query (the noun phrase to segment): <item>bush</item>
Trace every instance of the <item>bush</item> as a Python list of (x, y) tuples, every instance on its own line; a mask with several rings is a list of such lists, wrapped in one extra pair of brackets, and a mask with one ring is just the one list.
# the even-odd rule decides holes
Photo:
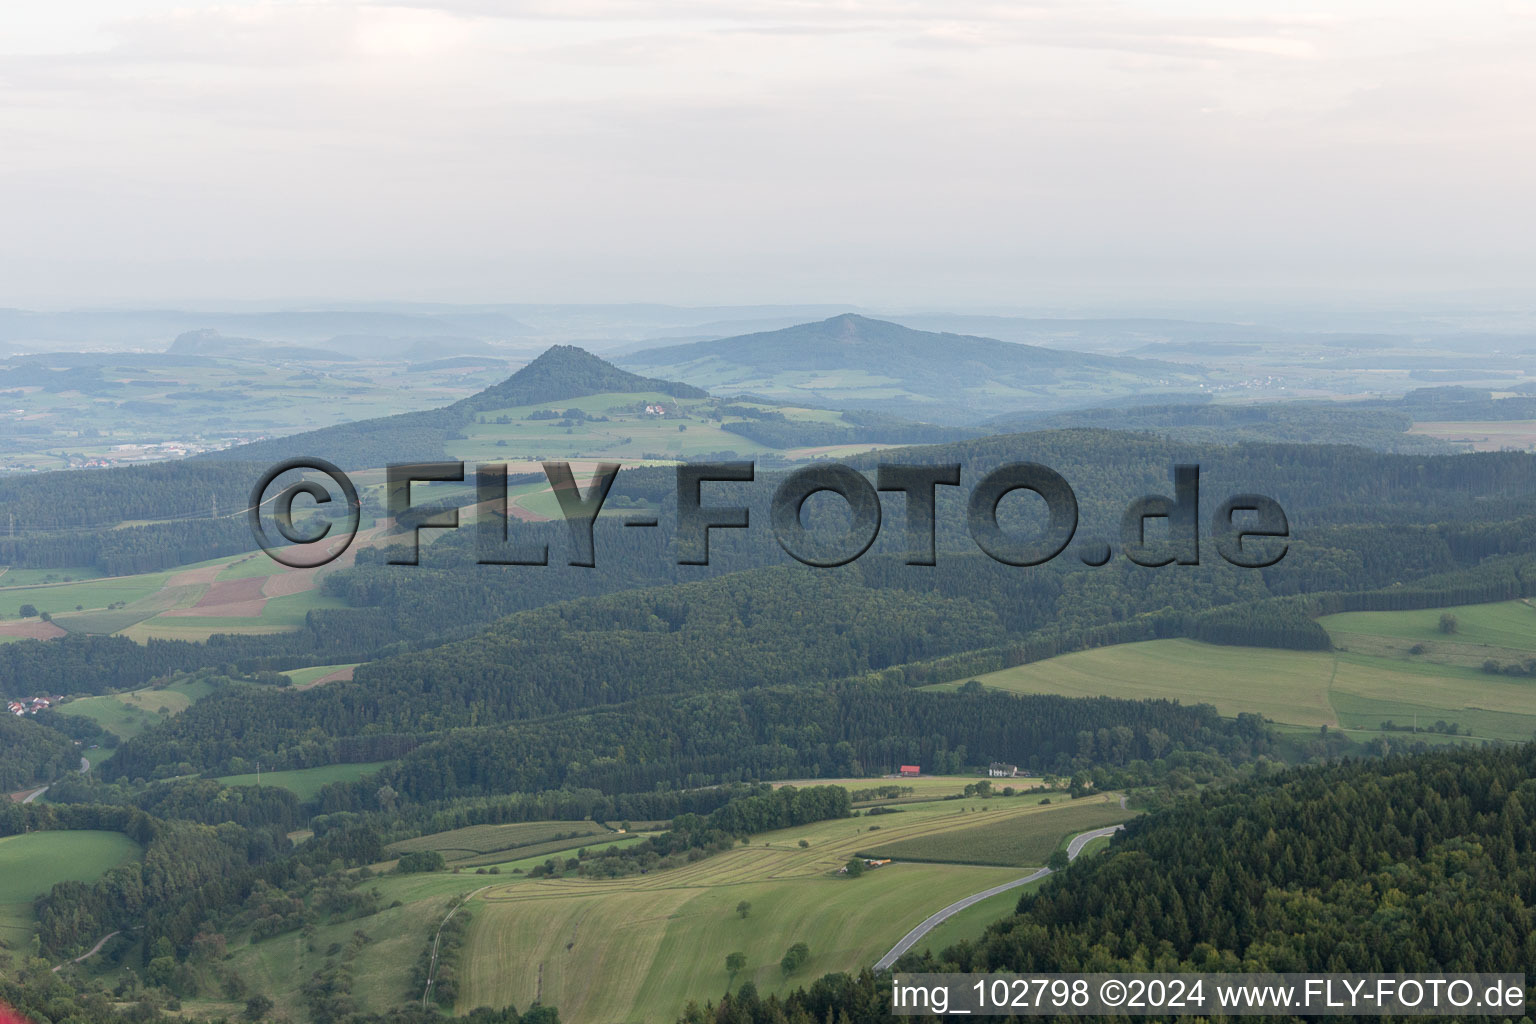
[(437, 851), (419, 851), (404, 854), (400, 857), (395, 870), (399, 873), (416, 873), (438, 871), (442, 870), (446, 867), (446, 863), (441, 853)]

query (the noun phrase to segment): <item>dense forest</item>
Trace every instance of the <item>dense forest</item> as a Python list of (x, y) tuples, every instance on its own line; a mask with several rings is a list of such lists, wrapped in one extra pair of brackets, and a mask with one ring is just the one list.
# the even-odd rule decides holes
[(32, 717), (21, 718), (7, 714), (0, 715), (0, 792), (9, 792), (40, 780), (51, 780), (77, 768), (80, 757), (79, 750), (67, 734), (42, 724)]

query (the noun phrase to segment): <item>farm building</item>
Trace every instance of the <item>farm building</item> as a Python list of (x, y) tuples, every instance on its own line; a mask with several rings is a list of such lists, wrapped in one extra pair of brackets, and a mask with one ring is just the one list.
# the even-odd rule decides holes
[(992, 778), (1012, 778), (1019, 776), (1019, 770), (1017, 765), (1003, 763), (994, 761), (989, 766), (987, 775)]
[(914, 765), (902, 765), (899, 770), (899, 774), (904, 777), (914, 777), (921, 774), (921, 770), (920, 766)]

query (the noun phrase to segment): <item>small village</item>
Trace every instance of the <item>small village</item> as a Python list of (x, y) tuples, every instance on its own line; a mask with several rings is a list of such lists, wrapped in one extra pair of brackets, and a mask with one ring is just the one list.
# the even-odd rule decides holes
[(51, 696), (37, 696), (8, 701), (6, 706), (9, 713), (16, 716), (35, 714), (41, 711), (46, 711), (63, 702), (65, 698), (61, 694)]

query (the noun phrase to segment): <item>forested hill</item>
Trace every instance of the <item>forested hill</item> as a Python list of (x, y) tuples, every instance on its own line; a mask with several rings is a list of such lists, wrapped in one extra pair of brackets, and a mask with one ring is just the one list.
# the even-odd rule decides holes
[(978, 360), (1005, 374), (1071, 367), (1136, 370), (1153, 373), (1187, 372), (1188, 367), (1148, 360), (1082, 353), (967, 335), (923, 331), (855, 314), (844, 314), (823, 321), (720, 340), (695, 342), (645, 350), (620, 357), (619, 362), (636, 366), (675, 366), (710, 359), (728, 361), (745, 369), (772, 373), (785, 371), (863, 369), (903, 378), (944, 368), (953, 371), (957, 361)]
[(659, 392), (681, 398), (707, 398), (709, 393), (699, 388), (678, 382), (644, 377), (624, 370), (578, 347), (558, 344), (552, 347), (504, 381), (448, 407), (446, 412), (461, 411), (472, 412), (521, 406), (605, 393)]
[[(1213, 790), (1131, 823), (1104, 856), (1085, 858), (1020, 899), (1016, 915), (991, 926), (984, 938), (933, 954), (910, 954), (896, 964), (897, 970), (1001, 972), (1147, 971), (1347, 972), (1519, 971), (1536, 962), (1536, 744), (1522, 747), (1428, 754), (1289, 771), (1264, 780)], [(689, 1024), (794, 1020), (797, 1008), (815, 1019), (891, 1020), (886, 989), (863, 979), (831, 976), (781, 1002), (750, 999), (688, 1014)]]
[(444, 408), (357, 421), (200, 455), (198, 459), (272, 463), (298, 455), (320, 456), (348, 469), (375, 467), (402, 461), (446, 460), (445, 441), (460, 435), (462, 428), (479, 412), (596, 394), (657, 391), (679, 397), (707, 397), (707, 393), (690, 385), (644, 377), (623, 370), (577, 347), (557, 344), (502, 382)]
[[(972, 336), (921, 331), (851, 313), (823, 321), (731, 338), (648, 349), (619, 358), (623, 366), (738, 392), (755, 392), (783, 400), (795, 396), (852, 408), (881, 408), (936, 422), (973, 421), (990, 412), (1082, 404), (1115, 378), (1117, 390), (1163, 391), (1188, 386), (1205, 376), (1198, 366), (1075, 352)], [(1070, 385), (1072, 397), (1049, 390), (1056, 385)]]

